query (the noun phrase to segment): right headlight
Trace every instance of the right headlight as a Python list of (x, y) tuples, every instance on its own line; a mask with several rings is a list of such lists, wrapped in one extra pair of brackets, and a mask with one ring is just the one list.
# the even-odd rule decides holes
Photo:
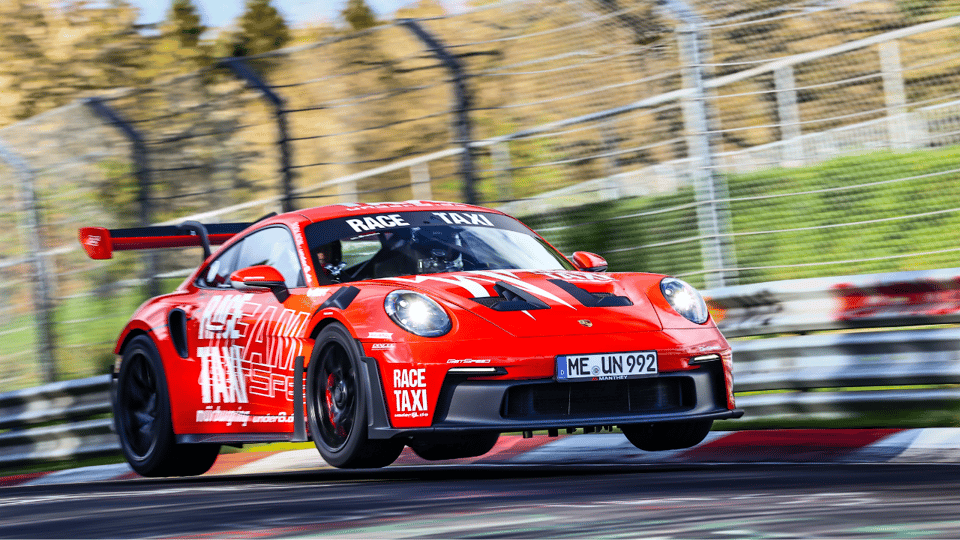
[(437, 337), (448, 333), (452, 327), (452, 322), (444, 309), (436, 302), (427, 296), (417, 292), (406, 290), (395, 290), (387, 295), (384, 302), (384, 308), (389, 317), (399, 326), (405, 330), (414, 334), (425, 337)]
[(709, 312), (706, 304), (699, 292), (692, 286), (681, 280), (671, 277), (667, 277), (660, 281), (660, 288), (664, 297), (675, 311), (695, 324), (703, 324), (709, 319)]

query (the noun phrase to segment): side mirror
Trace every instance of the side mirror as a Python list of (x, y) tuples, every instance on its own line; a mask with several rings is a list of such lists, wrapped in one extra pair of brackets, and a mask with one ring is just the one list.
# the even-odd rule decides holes
[(572, 257), (574, 265), (581, 271), (596, 272), (602, 272), (607, 270), (608, 264), (604, 258), (596, 254), (588, 252), (579, 251), (574, 253)]
[(287, 300), (290, 295), (283, 276), (276, 268), (264, 265), (259, 265), (246, 268), (233, 272), (230, 277), (232, 287), (242, 291), (262, 289), (269, 289), (281, 303)]

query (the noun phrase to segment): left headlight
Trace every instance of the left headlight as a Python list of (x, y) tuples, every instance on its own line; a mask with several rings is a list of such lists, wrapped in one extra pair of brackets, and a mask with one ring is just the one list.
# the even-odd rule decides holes
[(693, 287), (685, 282), (675, 278), (667, 277), (660, 281), (660, 288), (663, 295), (675, 311), (692, 322), (699, 324), (705, 323), (709, 317), (709, 312), (706, 304), (699, 292)]
[(437, 337), (448, 333), (452, 327), (450, 318), (442, 307), (432, 299), (420, 293), (407, 290), (396, 290), (387, 295), (384, 302), (385, 311), (392, 320), (402, 328), (414, 334), (425, 337)]

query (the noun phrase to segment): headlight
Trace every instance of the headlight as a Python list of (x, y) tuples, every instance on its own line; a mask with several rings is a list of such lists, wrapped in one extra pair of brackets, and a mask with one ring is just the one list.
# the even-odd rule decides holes
[(660, 288), (663, 295), (675, 311), (692, 322), (699, 324), (705, 323), (709, 317), (709, 313), (705, 302), (697, 290), (685, 282), (679, 279), (667, 277), (660, 282)]
[(385, 311), (392, 320), (402, 328), (414, 334), (425, 337), (436, 337), (444, 335), (451, 330), (452, 324), (450, 318), (440, 305), (425, 295), (416, 292), (405, 290), (396, 290), (387, 295), (384, 304)]

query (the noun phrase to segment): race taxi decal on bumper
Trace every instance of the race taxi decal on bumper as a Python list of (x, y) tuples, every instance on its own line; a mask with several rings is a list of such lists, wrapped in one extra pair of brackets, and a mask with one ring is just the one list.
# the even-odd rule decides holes
[(424, 368), (394, 369), (392, 378), (393, 386), (394, 408), (394, 418), (419, 418), (428, 416), (428, 409), (426, 372)]

